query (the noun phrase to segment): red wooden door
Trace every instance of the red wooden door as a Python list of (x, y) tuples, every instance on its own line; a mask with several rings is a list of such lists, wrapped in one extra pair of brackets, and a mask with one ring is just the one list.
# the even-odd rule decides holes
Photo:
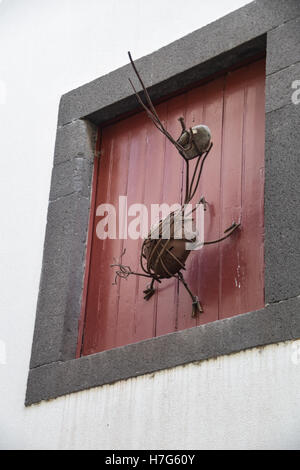
[[(123, 262), (135, 271), (139, 271), (139, 257), (142, 240), (124, 239), (113, 239), (99, 240), (95, 229), (101, 217), (97, 216), (97, 207), (103, 203), (111, 203), (118, 209), (119, 195), (127, 196), (128, 208), (131, 204), (144, 203), (150, 211), (150, 205), (156, 203), (182, 203), (184, 172), (183, 161), (175, 149), (158, 131), (143, 112), (102, 129), (101, 157), (96, 166), (94, 190), (94, 206), (91, 216), (90, 257), (79, 346), (82, 355), (86, 355), (254, 310), (264, 307), (264, 255), (263, 250), (264, 228), (263, 212), (264, 198), (264, 171), (265, 61), (261, 60), (193, 89), (157, 106), (158, 113), (170, 133), (176, 137), (180, 134), (179, 116), (184, 116), (188, 126), (204, 123), (209, 126), (212, 132), (214, 147), (205, 164), (200, 186), (194, 202), (203, 194), (209, 204), (205, 216), (205, 239), (210, 240), (220, 237), (225, 229), (235, 221), (241, 220), (242, 226), (241, 231), (220, 244), (207, 246), (201, 250), (192, 252), (187, 262), (185, 277), (194, 293), (199, 296), (205, 312), (195, 318), (191, 318), (191, 299), (176, 279), (164, 280), (158, 287), (155, 295), (147, 302), (143, 298), (143, 291), (150, 282), (146, 279), (132, 276), (113, 285), (115, 274), (109, 265), (127, 248)], [(119, 220), (117, 211), (117, 232), (126, 220)]]

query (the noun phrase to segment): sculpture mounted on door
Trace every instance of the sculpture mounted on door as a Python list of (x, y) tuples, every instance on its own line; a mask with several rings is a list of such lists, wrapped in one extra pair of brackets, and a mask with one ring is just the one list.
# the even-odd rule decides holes
[[(187, 213), (186, 208), (195, 196), (198, 189), (205, 161), (212, 148), (211, 133), (208, 127), (202, 124), (187, 128), (183, 117), (179, 117), (182, 129), (181, 134), (177, 140), (173, 138), (164, 126), (157, 113), (143, 81), (129, 52), (129, 58), (136, 76), (142, 87), (146, 104), (136, 89), (131, 79), (129, 79), (138, 102), (156, 127), (175, 147), (185, 163), (185, 193), (183, 203), (180, 210), (171, 213), (152, 228), (142, 245), (140, 256), (140, 265), (143, 273), (133, 272), (130, 267), (123, 264), (122, 262), (125, 251), (121, 254), (120, 260), (110, 266), (117, 269), (115, 283), (118, 278), (126, 279), (131, 275), (141, 276), (151, 279), (151, 282), (144, 292), (144, 300), (149, 301), (155, 292), (154, 283), (161, 283), (163, 279), (176, 278), (182, 283), (192, 299), (192, 317), (204, 312), (200, 300), (193, 294), (184, 278), (185, 263), (191, 252), (190, 244), (197, 244), (197, 234), (186, 230), (186, 221), (193, 222), (193, 214), (196, 208), (192, 209)], [(234, 223), (226, 229), (222, 238), (211, 241), (204, 241), (201, 245), (209, 245), (221, 242), (229, 237), (240, 227), (240, 223)], [(205, 210), (207, 202), (202, 195), (198, 202), (198, 207), (201, 203)], [(197, 158), (196, 164), (191, 175), (190, 173), (190, 161)]]

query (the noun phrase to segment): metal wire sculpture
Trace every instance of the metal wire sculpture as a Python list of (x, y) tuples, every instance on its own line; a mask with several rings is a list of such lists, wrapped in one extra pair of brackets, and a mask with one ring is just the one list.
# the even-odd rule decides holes
[[(185, 209), (194, 197), (198, 189), (205, 161), (212, 149), (211, 134), (208, 126), (200, 125), (187, 129), (183, 117), (179, 118), (182, 129), (180, 137), (176, 140), (169, 133), (159, 118), (148, 92), (131, 56), (128, 51), (129, 58), (136, 76), (141, 84), (146, 102), (146, 105), (129, 77), (129, 80), (138, 102), (156, 127), (175, 147), (184, 160), (186, 169), (185, 176), (185, 193), (184, 202), (180, 210), (171, 213), (154, 227), (152, 227), (147, 237), (143, 242), (140, 255), (140, 265), (143, 273), (133, 272), (130, 267), (121, 263), (126, 250), (124, 250), (119, 260), (110, 266), (116, 268), (115, 284), (118, 278), (126, 279), (131, 275), (143, 276), (151, 279), (151, 283), (144, 291), (144, 299), (148, 301), (155, 294), (154, 283), (173, 277), (178, 279), (183, 285), (192, 299), (192, 318), (204, 311), (197, 296), (192, 293), (181, 271), (185, 269), (185, 263), (190, 253), (186, 242), (192, 243), (196, 241), (196, 236), (192, 237), (185, 233), (185, 222), (187, 218), (191, 218), (195, 208), (186, 214)], [(221, 242), (231, 236), (240, 225), (234, 222), (224, 233), (222, 238), (211, 241), (204, 241), (202, 245), (209, 245)], [(190, 160), (198, 158), (192, 175), (190, 175)], [(206, 210), (207, 200), (202, 196), (197, 204), (204, 204), (204, 210)], [(178, 229), (181, 229), (182, 236), (178, 238)]]

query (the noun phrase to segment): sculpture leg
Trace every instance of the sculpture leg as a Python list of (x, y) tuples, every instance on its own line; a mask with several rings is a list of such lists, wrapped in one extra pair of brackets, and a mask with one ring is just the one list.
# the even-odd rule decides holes
[(143, 291), (144, 295), (145, 293), (144, 299), (148, 301), (154, 294), (155, 292), (155, 290), (153, 286), (155, 281), (155, 279), (152, 279), (150, 286), (148, 286), (146, 290)]
[(192, 299), (193, 303), (192, 304), (192, 315), (193, 319), (198, 313), (203, 313), (203, 309), (199, 300), (197, 296), (194, 296), (190, 289), (189, 289), (188, 285), (185, 280), (181, 272), (178, 273), (178, 278), (180, 281), (184, 286)]

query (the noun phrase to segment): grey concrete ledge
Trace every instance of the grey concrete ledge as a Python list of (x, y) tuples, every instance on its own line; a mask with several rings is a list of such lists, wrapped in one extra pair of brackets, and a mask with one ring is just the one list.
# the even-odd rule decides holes
[(300, 297), (292, 299), (268, 306), (262, 310), (245, 314), (186, 330), (174, 333), (96, 354), (65, 362), (54, 363), (31, 370), (29, 376), (26, 402), (26, 406), (68, 394), (161, 370), (234, 353), (248, 349), (300, 338)]
[[(174, 46), (175, 50), (172, 52), (171, 45), (143, 58), (136, 61), (136, 65), (144, 79), (150, 95), (154, 102), (165, 98), (183, 89), (237, 64), (239, 62), (264, 53), (266, 48), (266, 36), (262, 35), (248, 41), (241, 38), (237, 46), (231, 42), (230, 52), (224, 48), (218, 53), (214, 53), (208, 44), (209, 38), (204, 36), (198, 39), (204, 45), (198, 50), (198, 56), (194, 58), (194, 62), (190, 61), (193, 55), (189, 44), (181, 50)], [(71, 92), (63, 96), (60, 104), (59, 117), (59, 125), (62, 126), (80, 118), (89, 120), (97, 125), (102, 125), (109, 121), (114, 120), (126, 114), (140, 110), (135, 97), (128, 81), (128, 77), (133, 78), (133, 72), (130, 64), (119, 69)], [(200, 52), (208, 48), (205, 59)], [(184, 63), (184, 55), (188, 60), (189, 64)], [(136, 89), (141, 89), (136, 81)], [(217, 38), (221, 33), (215, 32)]]

